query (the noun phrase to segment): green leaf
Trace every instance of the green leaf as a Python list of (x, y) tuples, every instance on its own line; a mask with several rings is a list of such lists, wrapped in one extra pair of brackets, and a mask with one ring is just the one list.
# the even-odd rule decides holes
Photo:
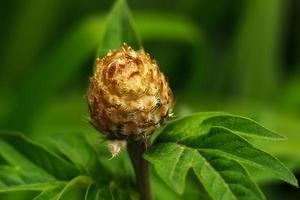
[(151, 170), (151, 186), (153, 190), (154, 191), (155, 191), (154, 195), (154, 199), (161, 200), (170, 199), (174, 200), (189, 199), (194, 199), (196, 195), (197, 199), (205, 200), (211, 200), (207, 193), (199, 182), (196, 176), (189, 177), (189, 175), (193, 175), (189, 173), (186, 181), (186, 185), (185, 190), (183, 194), (179, 194), (175, 192), (155, 173), (155, 170)]
[[(297, 181), (293, 174), (276, 158), (256, 148), (244, 139), (227, 129), (219, 127), (212, 127), (207, 134), (203, 134), (203, 133), (198, 136), (193, 133), (189, 135), (188, 131), (183, 132), (179, 128), (177, 133), (174, 128), (173, 132), (171, 132), (167, 129), (164, 129), (157, 140), (161, 142), (174, 142), (194, 148), (199, 150), (202, 152), (213, 152), (218, 155), (229, 157), (236, 160), (240, 162), (244, 162), (248, 164), (253, 165), (262, 169), (267, 170), (278, 176), (281, 179), (293, 185), (297, 185)], [(182, 126), (183, 130), (186, 127)]]
[[(46, 172), (50, 175), (60, 180), (68, 180), (71, 178), (76, 176), (79, 172), (75, 167), (65, 160), (48, 150), (44, 147), (31, 141), (25, 137), (18, 133), (12, 132), (0, 132), (0, 142), (6, 145), (0, 147), (0, 155), (9, 163), (15, 167), (21, 167), (26, 170), (27, 170), (26, 166), (28, 162), (33, 167), (41, 169)], [(31, 171), (29, 168), (29, 172)], [(8, 148), (4, 147), (7, 146)]]
[(188, 170), (192, 168), (209, 195), (214, 199), (263, 199), (263, 195), (249, 176), (243, 165), (247, 164), (271, 172), (281, 179), (293, 185), (297, 186), (297, 181), (294, 175), (276, 158), (256, 148), (245, 139), (239, 135), (246, 136), (253, 136), (257, 138), (268, 138), (277, 139), (282, 138), (276, 134), (269, 131), (252, 120), (227, 114), (206, 112), (207, 113), (199, 113), (176, 120), (168, 124), (160, 131), (158, 137), (155, 139), (154, 146), (143, 156), (152, 163), (160, 176), (170, 187), (181, 194), (184, 190), (185, 180)]
[(84, 137), (80, 134), (75, 133), (73, 134), (64, 134), (58, 133), (60, 134), (52, 134), (51, 136), (47, 137), (43, 137), (44, 141), (44, 142), (49, 144), (58, 152), (64, 156), (68, 159), (81, 171), (87, 174), (89, 174), (92, 172), (96, 162), (97, 162), (97, 157), (96, 153), (86, 141)]
[(114, 199), (110, 190), (110, 189), (109, 185), (105, 186), (100, 186), (93, 182), (91, 178), (86, 176), (78, 176), (72, 180), (68, 183), (63, 183), (59, 184), (49, 187), (45, 188), (43, 192), (40, 193), (40, 195), (36, 196), (34, 200), (57, 200), (64, 199), (64, 197), (68, 191), (77, 190), (81, 188), (82, 189), (86, 189), (85, 192), (84, 199), (87, 200), (110, 199)]
[(115, 182), (111, 182), (109, 186), (109, 190), (110, 190), (114, 200), (131, 200), (138, 199), (137, 195), (135, 195), (131, 189), (127, 187), (121, 187)]
[(203, 125), (208, 126), (218, 126), (226, 128), (240, 135), (250, 137), (254, 137), (266, 139), (281, 140), (286, 139), (286, 137), (277, 134), (267, 129), (256, 122), (250, 119), (244, 117), (232, 115), (225, 113), (218, 113), (214, 112), (216, 113), (210, 113), (211, 115), (210, 117), (204, 120)]
[(114, 198), (111, 192), (110, 186), (105, 186), (100, 188), (95, 185), (96, 184), (91, 184), (87, 190), (85, 196), (85, 200), (96, 200), (101, 199), (110, 200), (114, 200)]
[(215, 151), (215, 153), (226, 156), (226, 157), (230, 157), (238, 161), (247, 163), (254, 166), (271, 172), (276, 175), (281, 179), (293, 185), (297, 186), (297, 181), (294, 175), (276, 158), (256, 148), (249, 143), (238, 136), (233, 134), (229, 131), (225, 129), (219, 128), (213, 128), (209, 134), (198, 140), (194, 139), (198, 141), (203, 140), (197, 144), (198, 148), (202, 151)]
[(85, 200), (95, 200), (99, 199), (112, 200), (125, 200), (138, 199), (136, 198), (131, 198), (132, 196), (130, 189), (126, 188), (122, 188), (114, 182), (111, 181), (109, 184), (102, 186), (98, 186), (94, 184), (91, 184), (88, 188), (85, 194)]
[[(58, 181), (57, 181), (50, 175), (41, 169), (34, 166), (29, 163), (25, 164), (21, 161), (24, 164), (20, 167), (20, 166), (0, 166), (0, 192), (25, 191), (23, 190), (35, 190), (39, 191), (42, 190), (50, 185), (57, 184)], [(5, 148), (12, 148), (7, 145), (8, 144), (1, 143), (4, 147)], [(22, 169), (21, 167), (25, 167), (28, 169)], [(36, 170), (37, 171), (32, 171), (32, 170)], [(18, 155), (18, 158), (20, 158)]]
[(68, 182), (68, 183), (59, 184), (45, 188), (38, 196), (36, 196), (34, 200), (57, 200), (64, 199), (64, 194), (65, 196), (67, 192), (75, 189), (76, 190), (83, 188), (83, 189), (88, 188), (91, 184), (92, 186), (93, 182), (91, 178), (86, 176), (78, 176), (76, 177)]
[(64, 180), (68, 180), (80, 173), (72, 165), (47, 149), (29, 140), (20, 134), (12, 132), (1, 132), (0, 137), (0, 192), (6, 192), (32, 190), (43, 191), (48, 188), (64, 184)]
[[(279, 135), (269, 130), (250, 119), (225, 113), (219, 112), (202, 112), (200, 113), (196, 113), (176, 120), (166, 125), (162, 131), (165, 133), (162, 137), (167, 137), (172, 134), (172, 138), (179, 137), (177, 138), (181, 140), (187, 137), (197, 136), (202, 135), (208, 133), (211, 128), (215, 126), (222, 127), (226, 128), (233, 132), (242, 136), (257, 138), (269, 139), (278, 140), (285, 139), (285, 137)], [(172, 133), (176, 133), (175, 135)]]
[[(15, 133), (5, 132), (0, 135), (0, 154), (3, 159), (0, 163), (0, 192), (5, 192), (23, 190), (37, 190), (43, 192), (35, 198), (38, 199), (61, 199), (77, 188), (83, 189), (87, 188), (85, 196), (90, 199), (96, 198), (103, 199), (114, 199), (112, 192), (119, 197), (128, 196), (123, 194), (118, 185), (114, 184), (110, 184), (106, 186), (111, 180), (111, 175), (102, 165), (99, 161), (98, 155), (82, 134), (71, 133), (67, 134), (54, 134), (38, 139), (39, 143), (47, 145), (52, 151), (47, 150), (43, 146), (35, 144), (19, 134)], [(88, 176), (78, 176), (68, 182), (64, 181), (58, 181), (58, 177), (55, 176), (56, 172), (54, 167), (62, 167), (66, 164), (73, 169), (64, 169), (61, 173), (68, 174), (68, 170), (75, 170), (76, 174), (85, 174)], [(59, 157), (64, 158), (73, 164), (72, 165)], [(22, 147), (25, 150), (21, 152), (17, 151)], [(69, 180), (76, 175), (64, 178)], [(6, 162), (12, 165), (1, 165)], [(52, 169), (51, 174), (46, 170)], [(60, 163), (55, 159), (59, 159)], [(35, 162), (40, 161), (39, 164)]]
[(98, 200), (99, 198), (99, 192), (97, 187), (96, 184), (93, 183), (89, 185), (87, 189), (85, 195), (85, 199), (83, 200)]
[(92, 146), (88, 143), (86, 139), (82, 134), (78, 133), (60, 133), (58, 134), (52, 134), (48, 136), (43, 136), (40, 140), (43, 144), (47, 145), (55, 152), (62, 157), (66, 158), (83, 174), (93, 177), (93, 179), (102, 182), (108, 181), (111, 177), (108, 171), (100, 164), (98, 156), (96, 152)]
[(36, 200), (51, 200), (55, 199), (58, 195), (63, 189), (65, 186), (65, 184), (60, 184), (56, 185), (53, 186), (49, 187), (48, 187), (42, 192), (37, 196), (33, 199)]
[(92, 185), (93, 181), (90, 177), (84, 176), (78, 176), (73, 179), (68, 183), (65, 186), (57, 195), (55, 199), (56, 200), (64, 199), (63, 198), (64, 194), (68, 191), (75, 188), (87, 188), (91, 183)]
[(235, 199), (264, 199), (263, 195), (257, 187), (252, 181), (246, 172), (237, 162), (214, 155), (207, 154), (203, 155), (195, 149), (174, 143), (163, 143), (155, 146), (148, 152), (146, 153), (145, 158), (152, 163), (160, 176), (166, 183), (178, 193), (182, 193), (184, 189), (185, 178), (189, 169), (193, 168), (199, 179), (210, 196), (214, 199), (226, 199), (230, 200)]
[(110, 50), (116, 49), (120, 47), (125, 42), (138, 50), (141, 46), (141, 41), (139, 36), (137, 33), (135, 25), (131, 13), (125, 0), (117, 0), (114, 5), (108, 16), (103, 39), (101, 47), (97, 55), (98, 57), (102, 57), (105, 54)]

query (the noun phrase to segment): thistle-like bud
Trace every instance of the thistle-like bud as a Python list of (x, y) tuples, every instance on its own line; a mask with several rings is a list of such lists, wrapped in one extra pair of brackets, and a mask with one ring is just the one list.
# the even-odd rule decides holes
[(156, 62), (150, 58), (149, 54), (145, 53), (143, 49), (135, 51), (125, 43), (120, 49), (108, 52), (102, 59), (97, 59), (94, 74), (90, 79), (87, 97), (91, 118), (91, 122), (95, 128), (106, 135), (110, 139), (125, 139), (129, 137), (139, 140), (152, 134), (154, 130), (167, 120), (172, 113), (173, 105), (173, 94), (164, 75), (160, 70)]

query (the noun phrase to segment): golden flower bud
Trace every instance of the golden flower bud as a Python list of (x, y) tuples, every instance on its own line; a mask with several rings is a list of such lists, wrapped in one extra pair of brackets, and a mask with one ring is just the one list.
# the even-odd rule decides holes
[(167, 120), (172, 113), (173, 105), (173, 94), (164, 75), (160, 71), (156, 62), (150, 58), (149, 54), (145, 53), (143, 49), (135, 51), (125, 43), (120, 49), (108, 53), (101, 59), (97, 59), (94, 74), (90, 79), (87, 97), (91, 118), (91, 122), (95, 128), (105, 134), (111, 139), (124, 139), (129, 136), (137, 139), (144, 138), (152, 134), (155, 129), (161, 126), (161, 124)]

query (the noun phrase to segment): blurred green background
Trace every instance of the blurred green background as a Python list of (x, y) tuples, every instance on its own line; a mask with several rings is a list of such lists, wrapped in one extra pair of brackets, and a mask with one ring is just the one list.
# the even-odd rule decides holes
[[(175, 94), (176, 102), (175, 115), (180, 116), (198, 111), (216, 110), (225, 111), (253, 118), (269, 128), (288, 137), (289, 141), (279, 142), (264, 142), (256, 144), (277, 156), (300, 177), (300, 0), (220, 0), (216, 1), (206, 0), (149, 0), (145, 1), (127, 0), (132, 12), (145, 49), (159, 64), (162, 70), (167, 76)], [(84, 97), (88, 78), (91, 74), (96, 51), (101, 39), (105, 24), (105, 17), (114, 1), (103, 0), (74, 0), (70, 1), (52, 0), (15, 0), (11, 1), (1, 1), (0, 12), (0, 128), (25, 132), (30, 137), (41, 137), (48, 134), (73, 131), (88, 134), (97, 134), (87, 122), (88, 112)], [(268, 199), (300, 199), (300, 190), (271, 178), (266, 174), (255, 171), (253, 175), (260, 183)]]

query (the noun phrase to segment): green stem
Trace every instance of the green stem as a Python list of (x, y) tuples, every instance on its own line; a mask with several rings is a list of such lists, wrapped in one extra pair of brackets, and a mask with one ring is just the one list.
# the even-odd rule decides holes
[(128, 142), (127, 149), (133, 165), (135, 171), (136, 179), (136, 183), (138, 187), (140, 194), (141, 200), (150, 200), (152, 199), (149, 175), (149, 163), (145, 160), (143, 159), (143, 155), (146, 149), (146, 145), (144, 143)]

